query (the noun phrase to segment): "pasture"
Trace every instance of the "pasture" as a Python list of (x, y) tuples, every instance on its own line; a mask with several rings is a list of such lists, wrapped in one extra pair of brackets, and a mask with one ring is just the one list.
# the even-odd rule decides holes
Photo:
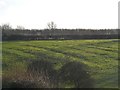
[[(37, 88), (44, 87), (59, 87), (70, 88), (79, 87), (83, 88), (87, 87), (102, 88), (117, 88), (118, 86), (118, 40), (116, 39), (105, 39), (103, 40), (49, 40), (29, 41), (6, 41), (2, 43), (2, 65), (3, 83), (3, 87), (12, 87), (17, 86), (16, 82), (18, 82), (19, 86), (23, 83), (27, 85), (24, 87), (39, 87)], [(37, 83), (38, 85), (35, 84)]]

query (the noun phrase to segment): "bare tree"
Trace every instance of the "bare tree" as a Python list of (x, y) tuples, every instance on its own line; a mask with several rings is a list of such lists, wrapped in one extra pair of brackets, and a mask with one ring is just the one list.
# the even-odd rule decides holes
[(57, 25), (52, 21), (47, 24), (47, 28), (50, 30), (52, 30), (56, 29)]
[(7, 30), (12, 29), (12, 26), (9, 24), (2, 24), (1, 27), (2, 30)]
[(25, 28), (22, 26), (18, 25), (16, 29), (24, 30)]

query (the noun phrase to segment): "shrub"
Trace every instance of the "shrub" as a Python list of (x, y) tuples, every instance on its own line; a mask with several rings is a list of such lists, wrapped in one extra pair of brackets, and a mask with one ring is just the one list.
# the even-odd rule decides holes
[(59, 74), (60, 78), (60, 81), (61, 79), (63, 83), (65, 83), (72, 82), (76, 88), (93, 88), (94, 86), (93, 82), (95, 81), (90, 77), (89, 73), (84, 69), (86, 69), (85, 65), (79, 62), (70, 62), (68, 63), (67, 63), (62, 67), (60, 71), (60, 76)]

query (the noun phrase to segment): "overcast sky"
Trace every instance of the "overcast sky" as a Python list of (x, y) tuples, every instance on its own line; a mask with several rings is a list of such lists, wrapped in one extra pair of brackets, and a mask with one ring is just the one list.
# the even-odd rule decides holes
[(120, 0), (0, 0), (0, 24), (9, 23), (11, 24), (14, 29), (18, 25), (24, 26), (26, 28), (33, 29), (31, 28), (38, 29), (42, 29), (46, 28), (48, 22), (52, 21), (56, 23), (57, 24), (57, 28), (84, 28), (89, 29), (87, 28), (95, 29), (114, 28), (118, 28), (118, 1)]

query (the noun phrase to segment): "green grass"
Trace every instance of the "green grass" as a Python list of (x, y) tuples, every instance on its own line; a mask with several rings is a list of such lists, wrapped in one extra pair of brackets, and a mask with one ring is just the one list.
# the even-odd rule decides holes
[(107, 39), (109, 40), (53, 40), (47, 41), (49, 40), (43, 41), (45, 40), (39, 41), (7, 41), (2, 43), (3, 48), (2, 49), (2, 53), (3, 71), (3, 75), (6, 75), (10, 73), (10, 69), (19, 68), (18, 70), (25, 70), (30, 62), (36, 60), (45, 60), (54, 63), (53, 65), (56, 70), (58, 70), (67, 62), (73, 61), (77, 61), (83, 63), (88, 67), (87, 70), (88, 70), (91, 77), (95, 79), (95, 87), (98, 88), (117, 88), (118, 86), (118, 44), (117, 40), (111, 39)]

